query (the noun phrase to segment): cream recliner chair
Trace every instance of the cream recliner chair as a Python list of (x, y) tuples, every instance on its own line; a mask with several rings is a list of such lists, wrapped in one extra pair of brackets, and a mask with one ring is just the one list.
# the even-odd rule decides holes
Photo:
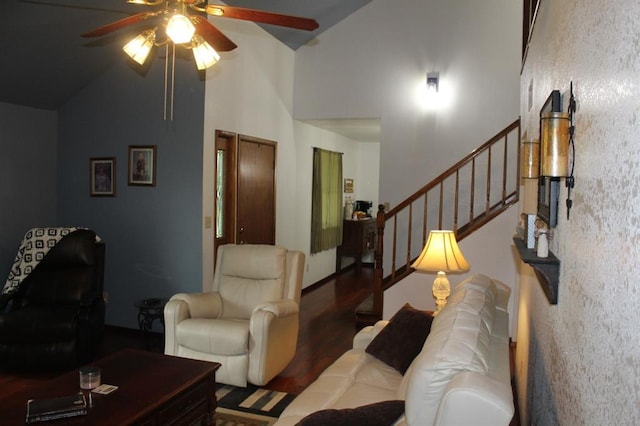
[(225, 245), (219, 247), (211, 292), (189, 294), (183, 293), (174, 295), (165, 307), (165, 354), (208, 361), (218, 362), (222, 365), (216, 374), (216, 382), (245, 387), (248, 382), (257, 385), (264, 385), (283, 370), (295, 356), (299, 327), (299, 306), (305, 257), (303, 253), (269, 245)]

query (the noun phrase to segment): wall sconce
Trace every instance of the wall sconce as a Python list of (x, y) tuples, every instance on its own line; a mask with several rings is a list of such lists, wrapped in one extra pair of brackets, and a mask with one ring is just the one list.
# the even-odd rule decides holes
[(562, 112), (560, 105), (560, 94), (556, 89), (552, 92), (540, 113), (540, 131), (541, 135), (540, 158), (541, 165), (540, 170), (540, 176), (555, 178), (566, 178), (565, 184), (568, 189), (568, 194), (566, 202), (568, 221), (572, 205), (571, 192), (575, 185), (574, 173), (575, 155), (574, 135), (575, 129), (574, 117), (576, 109), (576, 104), (571, 81), (570, 88), (570, 97), (567, 112)]
[(522, 142), (521, 153), (521, 177), (528, 179), (537, 179), (539, 176), (540, 154), (540, 142), (535, 138), (534, 140), (525, 140)]
[(439, 87), (439, 73), (437, 72), (431, 72), (427, 73), (427, 80), (426, 84), (427, 88), (427, 93), (429, 94), (433, 94), (438, 93)]
[(570, 118), (568, 113), (560, 112), (546, 112), (541, 115), (541, 172), (542, 176), (553, 177), (568, 177), (568, 172), (569, 131), (570, 123)]

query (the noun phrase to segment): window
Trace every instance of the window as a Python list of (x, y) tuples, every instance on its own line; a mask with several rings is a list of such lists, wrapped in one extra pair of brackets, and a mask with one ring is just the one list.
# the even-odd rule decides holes
[(227, 184), (225, 178), (227, 172), (225, 168), (226, 161), (225, 160), (225, 151), (219, 148), (216, 153), (216, 198), (215, 202), (216, 212), (216, 223), (215, 230), (217, 239), (225, 237), (226, 216), (225, 212), (226, 206), (225, 201), (226, 197), (225, 188)]
[(342, 241), (343, 210), (342, 201), (342, 153), (333, 152), (314, 147), (313, 162), (312, 204), (311, 235), (311, 247), (310, 252), (314, 254), (340, 245)]

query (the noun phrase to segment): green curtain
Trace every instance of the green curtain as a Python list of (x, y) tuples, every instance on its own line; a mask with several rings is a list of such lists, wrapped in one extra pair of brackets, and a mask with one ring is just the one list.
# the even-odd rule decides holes
[(311, 253), (317, 253), (337, 246), (342, 243), (343, 208), (342, 199), (342, 153), (333, 152), (314, 147), (313, 160), (312, 209), (311, 232)]

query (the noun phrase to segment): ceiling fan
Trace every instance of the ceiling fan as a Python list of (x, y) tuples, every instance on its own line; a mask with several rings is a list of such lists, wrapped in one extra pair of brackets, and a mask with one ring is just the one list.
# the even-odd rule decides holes
[(127, 0), (127, 3), (143, 5), (152, 7), (159, 6), (159, 10), (138, 13), (108, 24), (83, 34), (82, 37), (101, 37), (131, 25), (146, 22), (149, 27), (125, 45), (123, 49), (130, 57), (141, 65), (145, 62), (153, 46), (159, 46), (171, 43), (192, 50), (199, 70), (205, 69), (215, 64), (220, 58), (218, 52), (226, 52), (234, 49), (238, 46), (207, 20), (206, 15), (224, 17), (275, 25), (297, 29), (311, 31), (318, 28), (318, 23), (312, 19), (257, 10), (223, 5), (209, 5), (206, 0)]
[[(219, 52), (226, 52), (234, 49), (238, 46), (207, 20), (206, 15), (231, 18), (275, 25), (309, 31), (315, 30), (320, 25), (312, 19), (224, 5), (209, 5), (206, 0), (127, 0), (128, 3), (153, 7), (158, 6), (156, 10), (135, 14), (108, 24), (83, 34), (82, 37), (101, 37), (131, 25), (146, 23), (145, 29), (122, 48), (128, 56), (140, 65), (144, 64), (154, 46), (166, 46), (164, 113), (164, 119), (167, 120), (167, 97), (170, 90), (170, 116), (173, 121), (173, 103), (175, 56), (175, 45), (192, 50), (198, 70), (203, 70), (217, 63), (220, 58)], [(168, 65), (170, 47), (172, 51), (172, 66), (170, 72)], [(169, 90), (169, 71), (171, 74)]]

